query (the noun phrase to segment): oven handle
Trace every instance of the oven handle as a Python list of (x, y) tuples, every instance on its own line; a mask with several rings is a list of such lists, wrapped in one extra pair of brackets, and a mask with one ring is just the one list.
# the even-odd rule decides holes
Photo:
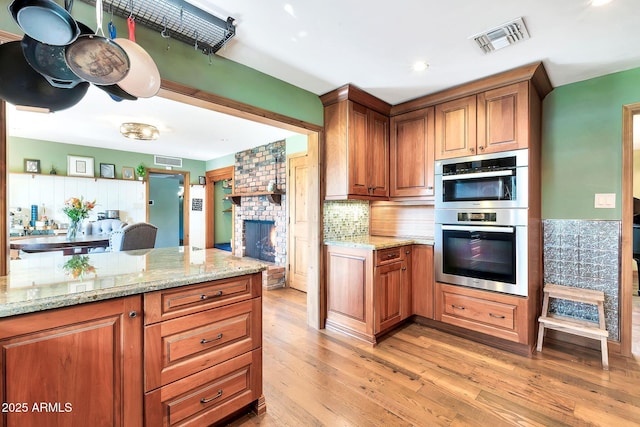
[(441, 227), (443, 231), (449, 230), (450, 231), (458, 231), (481, 232), (486, 232), (509, 233), (515, 233), (515, 227), (505, 226), (507, 227), (493, 226), (470, 226), (448, 225), (442, 225)]
[(503, 176), (514, 176), (514, 169), (509, 170), (505, 170), (488, 172), (479, 172), (466, 174), (446, 175), (442, 175), (442, 181), (455, 180), (473, 179), (484, 178), (496, 177)]

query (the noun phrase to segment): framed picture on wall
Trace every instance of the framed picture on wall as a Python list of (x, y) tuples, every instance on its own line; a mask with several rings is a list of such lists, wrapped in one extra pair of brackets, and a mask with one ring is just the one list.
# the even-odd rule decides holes
[(85, 157), (69, 155), (67, 157), (68, 160), (67, 171), (68, 176), (74, 176), (93, 177), (95, 176), (94, 167), (94, 159), (90, 157)]
[(100, 163), (100, 177), (105, 178), (115, 178), (115, 165), (113, 164)]
[(24, 159), (24, 171), (27, 173), (39, 173), (41, 172), (40, 167), (40, 160), (34, 159)]
[(123, 179), (130, 180), (134, 180), (134, 168), (132, 167), (123, 167), (122, 170), (122, 175)]

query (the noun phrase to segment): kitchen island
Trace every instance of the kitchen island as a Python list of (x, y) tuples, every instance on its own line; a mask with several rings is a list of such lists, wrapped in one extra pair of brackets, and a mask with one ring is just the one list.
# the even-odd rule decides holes
[(2, 426), (85, 425), (90, 418), (95, 426), (187, 425), (210, 425), (247, 408), (263, 413), (266, 407), (262, 395), (262, 314), (261, 296), (263, 263), (233, 256), (220, 250), (176, 247), (124, 252), (66, 256), (59, 252), (25, 254), (10, 264), (10, 275), (0, 278), (0, 339), (2, 370), (0, 397), (3, 405)]

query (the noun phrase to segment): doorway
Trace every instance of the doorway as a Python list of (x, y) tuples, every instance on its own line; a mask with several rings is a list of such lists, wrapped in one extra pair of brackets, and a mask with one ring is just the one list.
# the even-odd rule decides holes
[(189, 185), (185, 185), (189, 180), (189, 172), (155, 169), (148, 169), (147, 192), (148, 196), (147, 205), (147, 221), (158, 228), (155, 247), (158, 248), (188, 245), (189, 237), (188, 205), (185, 201), (189, 201)]

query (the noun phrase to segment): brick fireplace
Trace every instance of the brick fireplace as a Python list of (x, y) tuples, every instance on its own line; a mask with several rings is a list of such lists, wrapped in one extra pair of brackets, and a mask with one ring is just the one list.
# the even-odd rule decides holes
[(237, 256), (247, 256), (247, 221), (268, 222), (273, 222), (275, 230), (275, 236), (273, 244), (273, 265), (263, 276), (263, 286), (269, 288), (285, 287), (285, 273), (287, 242), (287, 235), (286, 186), (286, 164), (285, 141), (283, 140), (240, 152), (235, 154), (234, 181), (234, 194), (261, 192), (266, 192), (270, 181), (274, 181), (277, 190), (282, 193), (280, 204), (272, 203), (267, 196), (242, 196), (241, 205), (236, 207), (236, 215), (234, 219), (234, 249)]

